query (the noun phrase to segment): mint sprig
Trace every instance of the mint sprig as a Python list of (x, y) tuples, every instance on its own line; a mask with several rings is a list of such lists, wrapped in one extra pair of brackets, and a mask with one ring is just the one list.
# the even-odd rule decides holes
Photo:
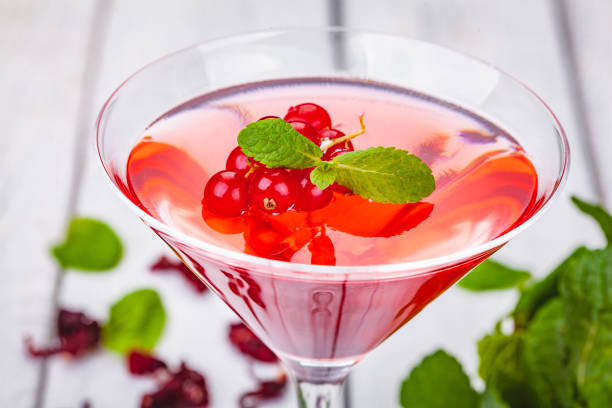
[[(400, 402), (403, 407), (410, 408), (446, 408), (450, 407), (463, 408), (471, 408), (477, 405), (478, 395), (470, 385), (469, 379), (456, 359), (442, 350), (439, 350), (424, 358), (420, 364), (413, 369), (408, 378), (403, 381), (400, 393)], [(446, 391), (452, 389), (452, 393)]]
[(352, 192), (365, 198), (380, 202), (397, 203), (417, 202), (434, 192), (435, 184), (431, 169), (418, 157), (403, 150), (392, 147), (374, 147), (369, 149), (344, 153), (334, 158), (331, 162), (336, 174), (335, 181), (339, 184), (349, 188)]
[[(464, 396), (473, 408), (497, 407), (524, 408), (599, 408), (609, 407), (612, 400), (612, 278), (612, 217), (603, 207), (572, 197), (574, 204), (597, 222), (608, 240), (608, 245), (602, 249), (578, 248), (547, 276), (539, 281), (523, 281), (519, 286), (521, 293), (518, 303), (509, 317), (514, 320), (514, 329), (502, 331), (499, 322), (493, 331), (478, 342), (478, 350), (480, 359), (479, 374), (485, 383), (487, 391), (480, 395), (480, 402), (475, 403), (466, 391), (464, 382), (457, 381), (446, 383), (439, 390), (439, 394)], [(471, 283), (478, 287), (488, 286), (497, 290), (513, 279), (527, 276), (497, 262), (489, 264), (475, 276), (480, 279)], [(429, 368), (430, 374), (450, 369), (450, 364), (439, 361), (437, 367)], [(425, 405), (435, 406), (432, 397), (424, 394)], [(430, 366), (437, 359), (424, 358)], [(419, 365), (413, 372), (423, 371)], [(406, 381), (413, 381), (412, 373)], [(485, 280), (483, 274), (489, 270)]]
[(146, 288), (131, 292), (123, 297), (111, 306), (109, 318), (102, 330), (102, 337), (104, 345), (108, 348), (121, 353), (126, 353), (133, 349), (138, 349), (148, 351), (152, 350), (161, 336), (166, 322), (166, 313), (159, 294), (153, 289)]
[(322, 190), (333, 184), (336, 179), (337, 174), (337, 170), (334, 163), (326, 161), (317, 162), (317, 166), (311, 171), (310, 178), (311, 182)]
[(288, 123), (281, 119), (266, 119), (248, 124), (238, 135), (238, 143), (245, 155), (254, 159), (270, 168), (282, 168), (303, 169), (312, 167), (321, 159), (323, 152), (318, 146), (298, 132)]
[(406, 151), (392, 147), (375, 147), (364, 150), (349, 152), (337, 156), (330, 161), (322, 161), (323, 151), (319, 147), (297, 131), (288, 123), (281, 119), (267, 119), (250, 124), (238, 134), (238, 143), (245, 155), (252, 158), (270, 168), (283, 168), (302, 169), (314, 167), (311, 173), (311, 182), (321, 189), (325, 189), (335, 182), (348, 188), (354, 193), (370, 200), (387, 203), (402, 203), (417, 202), (431, 194), (435, 188), (435, 181), (430, 168), (418, 157)]
[(120, 240), (116, 233), (105, 223), (96, 219), (77, 217), (72, 219), (68, 227), (65, 240), (63, 243), (56, 245), (52, 248), (52, 254), (62, 267), (75, 269), (87, 272), (98, 272), (110, 270), (117, 265), (121, 259), (123, 252), (123, 248)]
[(507, 289), (521, 285), (531, 277), (530, 273), (528, 272), (512, 268), (492, 260), (486, 260), (477, 267), (460, 281), (459, 280), (458, 286), (471, 291), (482, 291)]

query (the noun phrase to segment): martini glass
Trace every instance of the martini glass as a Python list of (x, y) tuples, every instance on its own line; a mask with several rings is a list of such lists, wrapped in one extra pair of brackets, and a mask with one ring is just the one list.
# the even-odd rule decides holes
[[(342, 384), (351, 368), (369, 352), (412, 318), (425, 306), (477, 265), (534, 222), (548, 206), (565, 179), (569, 159), (568, 145), (563, 130), (554, 115), (539, 97), (519, 82), (488, 64), (439, 46), (406, 38), (339, 28), (264, 31), (201, 43), (162, 58), (144, 67), (121, 84), (104, 105), (97, 121), (97, 146), (101, 162), (114, 189), (143, 222), (171, 247), (180, 259), (250, 327), (281, 359), (298, 384), (299, 407), (343, 407)], [(155, 218), (135, 200), (127, 187), (126, 166), (130, 152), (148, 126), (158, 117), (184, 102), (200, 95), (248, 83), (293, 78), (327, 78), (339, 80), (364, 80), (389, 84), (418, 92), (461, 107), (491, 121), (507, 131), (521, 144), (536, 170), (538, 179), (535, 203), (526, 215), (508, 231), (481, 244), (441, 256), (409, 262), (374, 265), (327, 266), (285, 262), (254, 256), (219, 246), (173, 228)]]

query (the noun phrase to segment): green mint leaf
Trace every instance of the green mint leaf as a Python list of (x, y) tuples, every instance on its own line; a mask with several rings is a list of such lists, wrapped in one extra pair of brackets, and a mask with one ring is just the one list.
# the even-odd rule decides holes
[(588, 249), (584, 247), (579, 247), (546, 277), (521, 293), (521, 295), (513, 312), (516, 328), (525, 328), (538, 310), (551, 299), (559, 295), (558, 286), (559, 278), (563, 272), (573, 260), (581, 256), (584, 252), (588, 252)]
[(312, 171), (310, 174), (310, 179), (312, 183), (322, 190), (328, 187), (335, 181), (336, 175), (336, 166), (330, 162), (322, 161), (317, 163), (316, 167)]
[(608, 244), (608, 246), (612, 245), (612, 217), (602, 206), (586, 202), (575, 196), (571, 196), (572, 201), (579, 210), (586, 214), (591, 216), (598, 223), (604, 234)]
[(493, 390), (494, 389), (487, 388), (481, 397), (480, 404), (477, 406), (480, 408), (510, 408), (510, 406), (502, 400), (497, 391)]
[(98, 220), (87, 218), (73, 218), (70, 223), (67, 231), (66, 238), (64, 242), (52, 248), (52, 254), (63, 268), (72, 268), (90, 272), (103, 271), (110, 269), (118, 264), (122, 256), (123, 251), (121, 241), (114, 231), (106, 224)]
[(398, 203), (418, 202), (423, 198), (431, 194), (435, 188), (435, 181), (430, 168), (420, 159), (404, 150), (397, 149), (393, 147), (375, 147), (363, 150), (348, 152), (335, 157), (332, 162), (336, 164), (336, 182), (348, 188), (354, 193), (366, 198), (379, 202)]
[(524, 345), (524, 336), (518, 332), (510, 336), (497, 332), (481, 339), (478, 344), (478, 349), (480, 360), (479, 373), (489, 388), (497, 390), (501, 399), (506, 402), (512, 407), (536, 407), (537, 398), (530, 385), (523, 353)]
[(530, 273), (520, 270), (514, 269), (493, 260), (486, 260), (478, 266), (458, 283), (459, 286), (465, 289), (473, 291), (477, 291), (498, 290), (512, 288), (521, 285), (531, 277)]
[(573, 400), (573, 387), (570, 379), (570, 375), (566, 365), (569, 353), (564, 334), (566, 330), (563, 305), (559, 298), (554, 298), (538, 310), (528, 328), (525, 343), (524, 354), (532, 386), (536, 392), (539, 402), (538, 406), (547, 407), (553, 407), (570, 408)]
[(319, 147), (297, 131), (288, 123), (281, 119), (272, 118), (254, 122), (246, 126), (238, 135), (238, 143), (245, 155), (254, 159), (270, 168), (288, 168), (301, 169), (313, 167), (320, 159), (323, 153)]
[(586, 251), (579, 257), (573, 259), (564, 272), (560, 280), (560, 292), (564, 307), (566, 323), (566, 339), (570, 351), (569, 368), (581, 399), (585, 401), (589, 407), (606, 407), (612, 399), (612, 248), (602, 250)]
[(132, 349), (138, 349), (149, 351), (153, 349), (162, 334), (166, 320), (166, 313), (158, 293), (152, 289), (141, 289), (130, 293), (125, 296), (111, 306), (109, 319), (102, 329), (102, 336), (103, 342), (107, 348), (124, 354)]
[(459, 362), (452, 356), (441, 350), (439, 350), (427, 356), (412, 370), (410, 374), (402, 383), (400, 395), (400, 403), (402, 407), (411, 408), (446, 408), (450, 407), (461, 408), (475, 408), (478, 403), (478, 393), (471, 387), (469, 379), (463, 370)]

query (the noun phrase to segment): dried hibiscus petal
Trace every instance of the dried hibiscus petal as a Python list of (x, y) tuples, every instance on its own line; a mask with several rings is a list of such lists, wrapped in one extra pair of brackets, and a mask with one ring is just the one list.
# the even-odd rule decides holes
[(141, 408), (199, 408), (208, 406), (209, 398), (204, 377), (199, 373), (187, 367), (185, 363), (182, 363), (180, 369), (176, 372), (169, 372), (170, 377), (163, 382), (158, 390), (152, 393), (146, 394), (141, 398)]
[(29, 354), (34, 357), (44, 357), (60, 353), (67, 353), (73, 356), (81, 355), (96, 348), (100, 344), (101, 334), (100, 326), (98, 322), (90, 318), (83, 313), (60, 309), (58, 313), (57, 322), (57, 332), (58, 338), (53, 346), (42, 348), (36, 348), (33, 344), (31, 338), (26, 338), (25, 341)]
[(285, 374), (282, 374), (278, 379), (271, 381), (263, 381), (259, 383), (258, 389), (242, 394), (239, 400), (239, 404), (240, 408), (256, 408), (261, 402), (279, 397), (285, 388), (287, 383), (287, 378)]
[(154, 272), (175, 271), (181, 274), (194, 289), (200, 293), (206, 292), (207, 288), (200, 280), (186, 265), (179, 261), (174, 261), (165, 256), (162, 256), (149, 268)]
[(127, 357), (128, 364), (128, 368), (131, 374), (136, 375), (144, 375), (153, 373), (159, 369), (163, 369), (167, 368), (166, 363), (156, 358), (149, 354), (136, 350), (131, 350)]
[(240, 322), (240, 323), (230, 324), (229, 337), (230, 342), (239, 349), (241, 353), (245, 354), (259, 361), (269, 363), (273, 363), (278, 361), (277, 357), (247, 326)]

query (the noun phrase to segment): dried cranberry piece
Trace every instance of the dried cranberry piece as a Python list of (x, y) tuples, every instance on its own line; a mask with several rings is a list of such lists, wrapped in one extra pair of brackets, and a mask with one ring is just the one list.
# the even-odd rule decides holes
[(136, 350), (131, 350), (127, 357), (128, 364), (128, 368), (131, 374), (136, 375), (144, 375), (153, 373), (159, 369), (167, 368), (166, 363), (158, 359), (147, 353)]
[(65, 352), (73, 356), (79, 356), (94, 349), (100, 344), (101, 334), (101, 329), (98, 322), (90, 318), (83, 313), (60, 309), (58, 313), (57, 322), (57, 332), (58, 338), (55, 345), (45, 348), (36, 348), (29, 337), (24, 340), (29, 354), (34, 357), (44, 357)]
[(188, 282), (195, 290), (201, 293), (205, 292), (207, 288), (199, 279), (186, 265), (179, 261), (171, 261), (167, 256), (162, 256), (150, 267), (151, 271), (156, 272), (175, 271), (180, 273)]
[(278, 361), (277, 357), (247, 326), (240, 322), (238, 323), (230, 324), (229, 339), (232, 344), (239, 349), (240, 352), (262, 362), (270, 363), (274, 363)]
[(84, 401), (81, 407), (84, 408), (92, 408), (92, 407), (91, 403), (87, 400), (85, 401)]
[(209, 397), (204, 377), (199, 373), (191, 369), (183, 362), (177, 372), (171, 372), (169, 378), (162, 383), (159, 389), (152, 393), (145, 394), (141, 400), (141, 408), (198, 408), (207, 407), (209, 402)]
[(263, 381), (259, 383), (259, 387), (255, 390), (242, 394), (239, 400), (239, 404), (240, 408), (256, 408), (261, 402), (279, 397), (285, 388), (287, 383), (287, 376), (284, 374), (277, 379), (272, 381)]

